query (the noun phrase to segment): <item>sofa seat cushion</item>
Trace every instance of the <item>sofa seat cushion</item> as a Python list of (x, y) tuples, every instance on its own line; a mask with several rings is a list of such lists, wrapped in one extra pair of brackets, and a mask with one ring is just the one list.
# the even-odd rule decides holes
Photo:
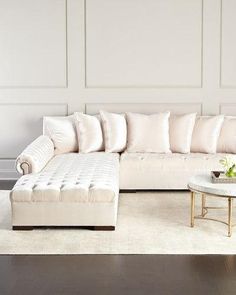
[(31, 174), (23, 176), (16, 183), (11, 193), (11, 200), (14, 202), (113, 202), (118, 197), (119, 189), (119, 154), (107, 154), (103, 152), (95, 152), (97, 153), (85, 154), (72, 153), (57, 155), (52, 159), (40, 173)]
[[(174, 153), (168, 154), (146, 153), (124, 153), (121, 155), (120, 166), (120, 189), (187, 189), (187, 184), (190, 177), (196, 174), (205, 173), (214, 170), (222, 169), (219, 161), (225, 154), (210, 154), (196, 153), (184, 154)], [(234, 155), (227, 154), (230, 156)]]

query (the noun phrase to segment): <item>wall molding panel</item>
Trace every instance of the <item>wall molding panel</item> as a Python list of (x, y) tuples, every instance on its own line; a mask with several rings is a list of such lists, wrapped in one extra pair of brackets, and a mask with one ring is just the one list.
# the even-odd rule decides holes
[(220, 37), (220, 88), (236, 88), (236, 79), (235, 75), (236, 59), (236, 38), (234, 33), (234, 29), (236, 25), (235, 12), (235, 0), (221, 0), (221, 6)]
[(10, 1), (2, 0), (0, 6), (0, 17), (1, 21), (0, 38), (1, 49), (0, 62), (0, 88), (5, 89), (33, 89), (68, 88), (68, 71), (67, 26), (67, 0), (50, 0), (52, 1), (43, 0), (39, 1), (35, 0), (22, 0), (20, 4), (17, 0)]
[(14, 165), (15, 158), (26, 146), (42, 132), (42, 116), (67, 115), (76, 111), (97, 112), (100, 108), (118, 112), (131, 111), (150, 112), (150, 103), (155, 112), (168, 109), (178, 113), (185, 112), (194, 112), (212, 115), (222, 113), (236, 116), (236, 37), (234, 33), (236, 25), (236, 0), (230, 0), (108, 0), (10, 0), (0, 0), (0, 132), (1, 136), (0, 155), (0, 178), (18, 178)]
[[(108, 89), (106, 88), (143, 89), (174, 88), (202, 88), (203, 64), (203, 0), (185, 1), (180, 1), (177, 6), (175, 0), (157, 1), (144, 2), (144, 0), (140, 0), (136, 1), (130, 0), (123, 2), (122, 9), (117, 5), (117, 0), (84, 0), (84, 24), (85, 44), (84, 48), (85, 62), (85, 88), (95, 88)], [(115, 34), (126, 34), (125, 30), (117, 30), (118, 25), (111, 23), (117, 14), (121, 13), (122, 22), (126, 21), (129, 25), (131, 17), (138, 27), (139, 34), (139, 38), (132, 40), (128, 47), (124, 49), (125, 42), (119, 42), (122, 36), (116, 38)], [(153, 17), (150, 22), (153, 31), (149, 38), (145, 38), (147, 34), (147, 27), (143, 28), (144, 32), (141, 37), (141, 33), (143, 25), (143, 20), (138, 14), (143, 15), (143, 9), (136, 9), (137, 15), (134, 14), (134, 8), (142, 3), (147, 9), (148, 16), (145, 23), (149, 23), (150, 13), (154, 10)], [(173, 21), (175, 24), (179, 22), (181, 10), (188, 8), (182, 16), (188, 16), (180, 29), (174, 25), (169, 28), (165, 25), (160, 25), (159, 22), (152, 24), (153, 20), (161, 18), (163, 13), (166, 13), (166, 23)], [(126, 79), (131, 79), (139, 72), (145, 72), (137, 78), (138, 83), (133, 82), (119, 83), (115, 82), (123, 79), (126, 74), (127, 68), (131, 73)], [(106, 24), (104, 20), (103, 26), (96, 30), (104, 19), (103, 15), (96, 20), (96, 15), (102, 12), (108, 16)], [(196, 64), (192, 67), (187, 67), (185, 74), (182, 68), (180, 73), (178, 67), (183, 67), (194, 61)], [(150, 50), (156, 43), (156, 48), (163, 46), (160, 53), (153, 51), (151, 56)], [(136, 59), (132, 59), (132, 56), (137, 50), (141, 44), (145, 44), (137, 55)], [(154, 77), (158, 75), (161, 80), (163, 76), (167, 76), (167, 81), (157, 81)], [(123, 9), (127, 10), (125, 14), (130, 10), (128, 17), (122, 19)], [(184, 82), (193, 74), (195, 82)], [(142, 83), (151, 72), (153, 72), (149, 78), (150, 82)], [(138, 65), (142, 59), (147, 60), (150, 70), (145, 65), (145, 61)], [(187, 57), (189, 51), (196, 51), (194, 56)], [(132, 48), (132, 51), (127, 60), (123, 61), (128, 53)], [(175, 48), (175, 54), (173, 55), (172, 47), (177, 47), (181, 44), (181, 48)], [(186, 28), (190, 28), (192, 24), (193, 30), (185, 33)], [(183, 76), (183, 82), (173, 82)], [(176, 13), (170, 13), (172, 5), (176, 11)], [(113, 27), (115, 32), (110, 35), (110, 27)], [(110, 83), (101, 81), (102, 75), (105, 80), (110, 80)], [(135, 34), (136, 28), (130, 34), (130, 38)], [(171, 72), (176, 71), (176, 77), (172, 77)], [(164, 32), (160, 31), (158, 37), (158, 29), (163, 28)], [(168, 37), (169, 39), (164, 46), (162, 44)], [(92, 17), (89, 17), (89, 10), (92, 10)], [(195, 34), (196, 40), (189, 38)], [(108, 59), (109, 53), (114, 59)], [(152, 63), (156, 63), (156, 67), (151, 67)], [(108, 73), (102, 72), (105, 67)], [(124, 62), (123, 69), (119, 66)], [(176, 32), (169, 32), (176, 28)], [(176, 40), (176, 33), (180, 37)], [(93, 82), (98, 78), (100, 82)], [(93, 76), (90, 82), (90, 75), (94, 75)], [(198, 16), (194, 15), (198, 10)], [(182, 58), (182, 64), (178, 61)], [(154, 71), (160, 67), (160, 71)], [(155, 15), (160, 13), (159, 18)], [(110, 46), (112, 49), (105, 50)], [(191, 10), (192, 15), (188, 15)], [(179, 21), (174, 21), (175, 17)], [(93, 27), (89, 31), (89, 26)], [(187, 44), (182, 44), (185, 40)], [(184, 52), (186, 46), (188, 50)], [(133, 63), (129, 67), (129, 62)], [(131, 67), (136, 67), (133, 71)], [(196, 45), (197, 38), (199, 43)], [(112, 34), (114, 36), (111, 42)], [(122, 55), (118, 54), (123, 51)], [(109, 15), (113, 14), (113, 18)], [(92, 25), (88, 23), (92, 21)], [(146, 46), (149, 42), (150, 46)], [(169, 54), (167, 52), (170, 47)], [(96, 54), (99, 50), (100, 54)], [(115, 74), (119, 71), (119, 75)], [(112, 80), (110, 76), (114, 76)], [(88, 37), (93, 34), (93, 37)]]
[(19, 178), (19, 175), (15, 168), (15, 159), (0, 159), (0, 179), (15, 179)]
[(146, 114), (150, 114), (154, 112), (162, 112), (169, 111), (178, 114), (188, 113), (195, 112), (199, 115), (203, 114), (202, 113), (202, 104), (200, 103), (166, 103), (162, 102), (164, 103), (152, 103), (148, 104), (142, 103), (128, 103), (130, 104), (124, 103), (125, 104), (119, 103), (87, 103), (85, 106), (85, 113), (94, 115), (98, 113), (100, 109), (110, 112), (124, 113), (125, 112), (140, 112)]
[(221, 103), (219, 106), (219, 112), (220, 114), (224, 114), (229, 116), (233, 115), (231, 116), (235, 116), (236, 112), (236, 103)]
[(0, 151), (0, 158), (14, 158), (25, 148), (26, 144), (28, 144), (42, 133), (42, 121), (43, 116), (56, 115), (68, 115), (68, 105), (59, 103), (40, 103), (36, 104), (28, 103), (1, 103), (0, 106), (1, 113), (0, 120), (0, 132), (1, 136), (5, 140), (1, 140)]

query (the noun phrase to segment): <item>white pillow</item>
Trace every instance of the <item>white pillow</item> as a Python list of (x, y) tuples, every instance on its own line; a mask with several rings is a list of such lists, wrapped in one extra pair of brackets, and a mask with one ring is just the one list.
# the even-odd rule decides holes
[(217, 152), (224, 153), (232, 153), (236, 154), (236, 117), (228, 116), (224, 118), (224, 120), (219, 138), (217, 148)]
[(193, 132), (192, 139), (191, 148), (191, 152), (210, 153), (216, 153), (217, 144), (222, 125), (224, 120), (224, 116), (223, 115), (219, 115), (217, 116), (202, 116), (197, 118), (196, 121)]
[(44, 117), (43, 120), (43, 134), (49, 136), (53, 142), (55, 150), (55, 154), (74, 152), (78, 151), (78, 147), (76, 131), (74, 123), (74, 118), (72, 114), (71, 116), (59, 117)]
[(127, 127), (126, 120), (124, 115), (120, 114), (111, 113), (103, 111), (100, 111), (104, 136), (105, 146), (105, 151), (108, 152), (122, 152), (126, 148), (127, 140)]
[(192, 114), (176, 115), (171, 115), (169, 121), (169, 126), (170, 144), (170, 148), (172, 152), (181, 153), (190, 153), (190, 151), (192, 136), (194, 126), (196, 117), (196, 113), (190, 113)]
[(79, 150), (79, 152), (84, 153), (86, 153), (100, 151), (103, 149), (103, 137), (101, 123), (97, 116), (93, 116), (81, 113), (75, 113), (74, 115), (76, 128), (78, 136)]
[(139, 114), (133, 113), (127, 113), (128, 132), (128, 136), (127, 151), (130, 152), (145, 152), (166, 153), (170, 153), (169, 134), (169, 119), (170, 113), (166, 111), (165, 113), (161, 113), (150, 115)]

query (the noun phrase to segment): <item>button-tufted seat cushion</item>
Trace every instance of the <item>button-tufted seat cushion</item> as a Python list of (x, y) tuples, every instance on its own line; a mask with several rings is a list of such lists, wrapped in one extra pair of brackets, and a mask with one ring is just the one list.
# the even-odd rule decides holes
[(122, 153), (120, 161), (120, 189), (187, 189), (187, 184), (190, 177), (197, 174), (205, 173), (209, 173), (209, 171), (223, 169), (219, 162), (221, 158), (227, 155), (231, 157), (235, 157), (235, 155), (229, 154), (212, 154), (194, 153), (186, 154), (172, 153), (168, 154), (146, 153)]
[(119, 172), (119, 154), (111, 154), (101, 153), (97, 153), (85, 154), (72, 153), (55, 156), (40, 173), (24, 175), (18, 180), (11, 193), (11, 199), (15, 202), (113, 202), (119, 191), (119, 180), (118, 176)]
[(119, 154), (100, 152), (85, 154), (71, 153), (56, 155), (51, 159), (41, 172), (28, 174), (21, 177), (15, 185), (10, 195), (12, 208), (12, 222), (13, 226), (47, 226), (51, 225), (56, 226), (115, 226), (117, 218), (118, 199), (119, 193)]

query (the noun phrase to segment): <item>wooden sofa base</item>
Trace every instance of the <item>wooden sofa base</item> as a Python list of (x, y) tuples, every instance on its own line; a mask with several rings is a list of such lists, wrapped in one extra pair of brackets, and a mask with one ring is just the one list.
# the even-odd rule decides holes
[(87, 226), (89, 227), (83, 226), (12, 226), (12, 230), (24, 230), (26, 231), (36, 229), (38, 228), (39, 229), (51, 228), (58, 229), (72, 228), (79, 229), (89, 229), (97, 231), (113, 231), (115, 230), (115, 226)]

